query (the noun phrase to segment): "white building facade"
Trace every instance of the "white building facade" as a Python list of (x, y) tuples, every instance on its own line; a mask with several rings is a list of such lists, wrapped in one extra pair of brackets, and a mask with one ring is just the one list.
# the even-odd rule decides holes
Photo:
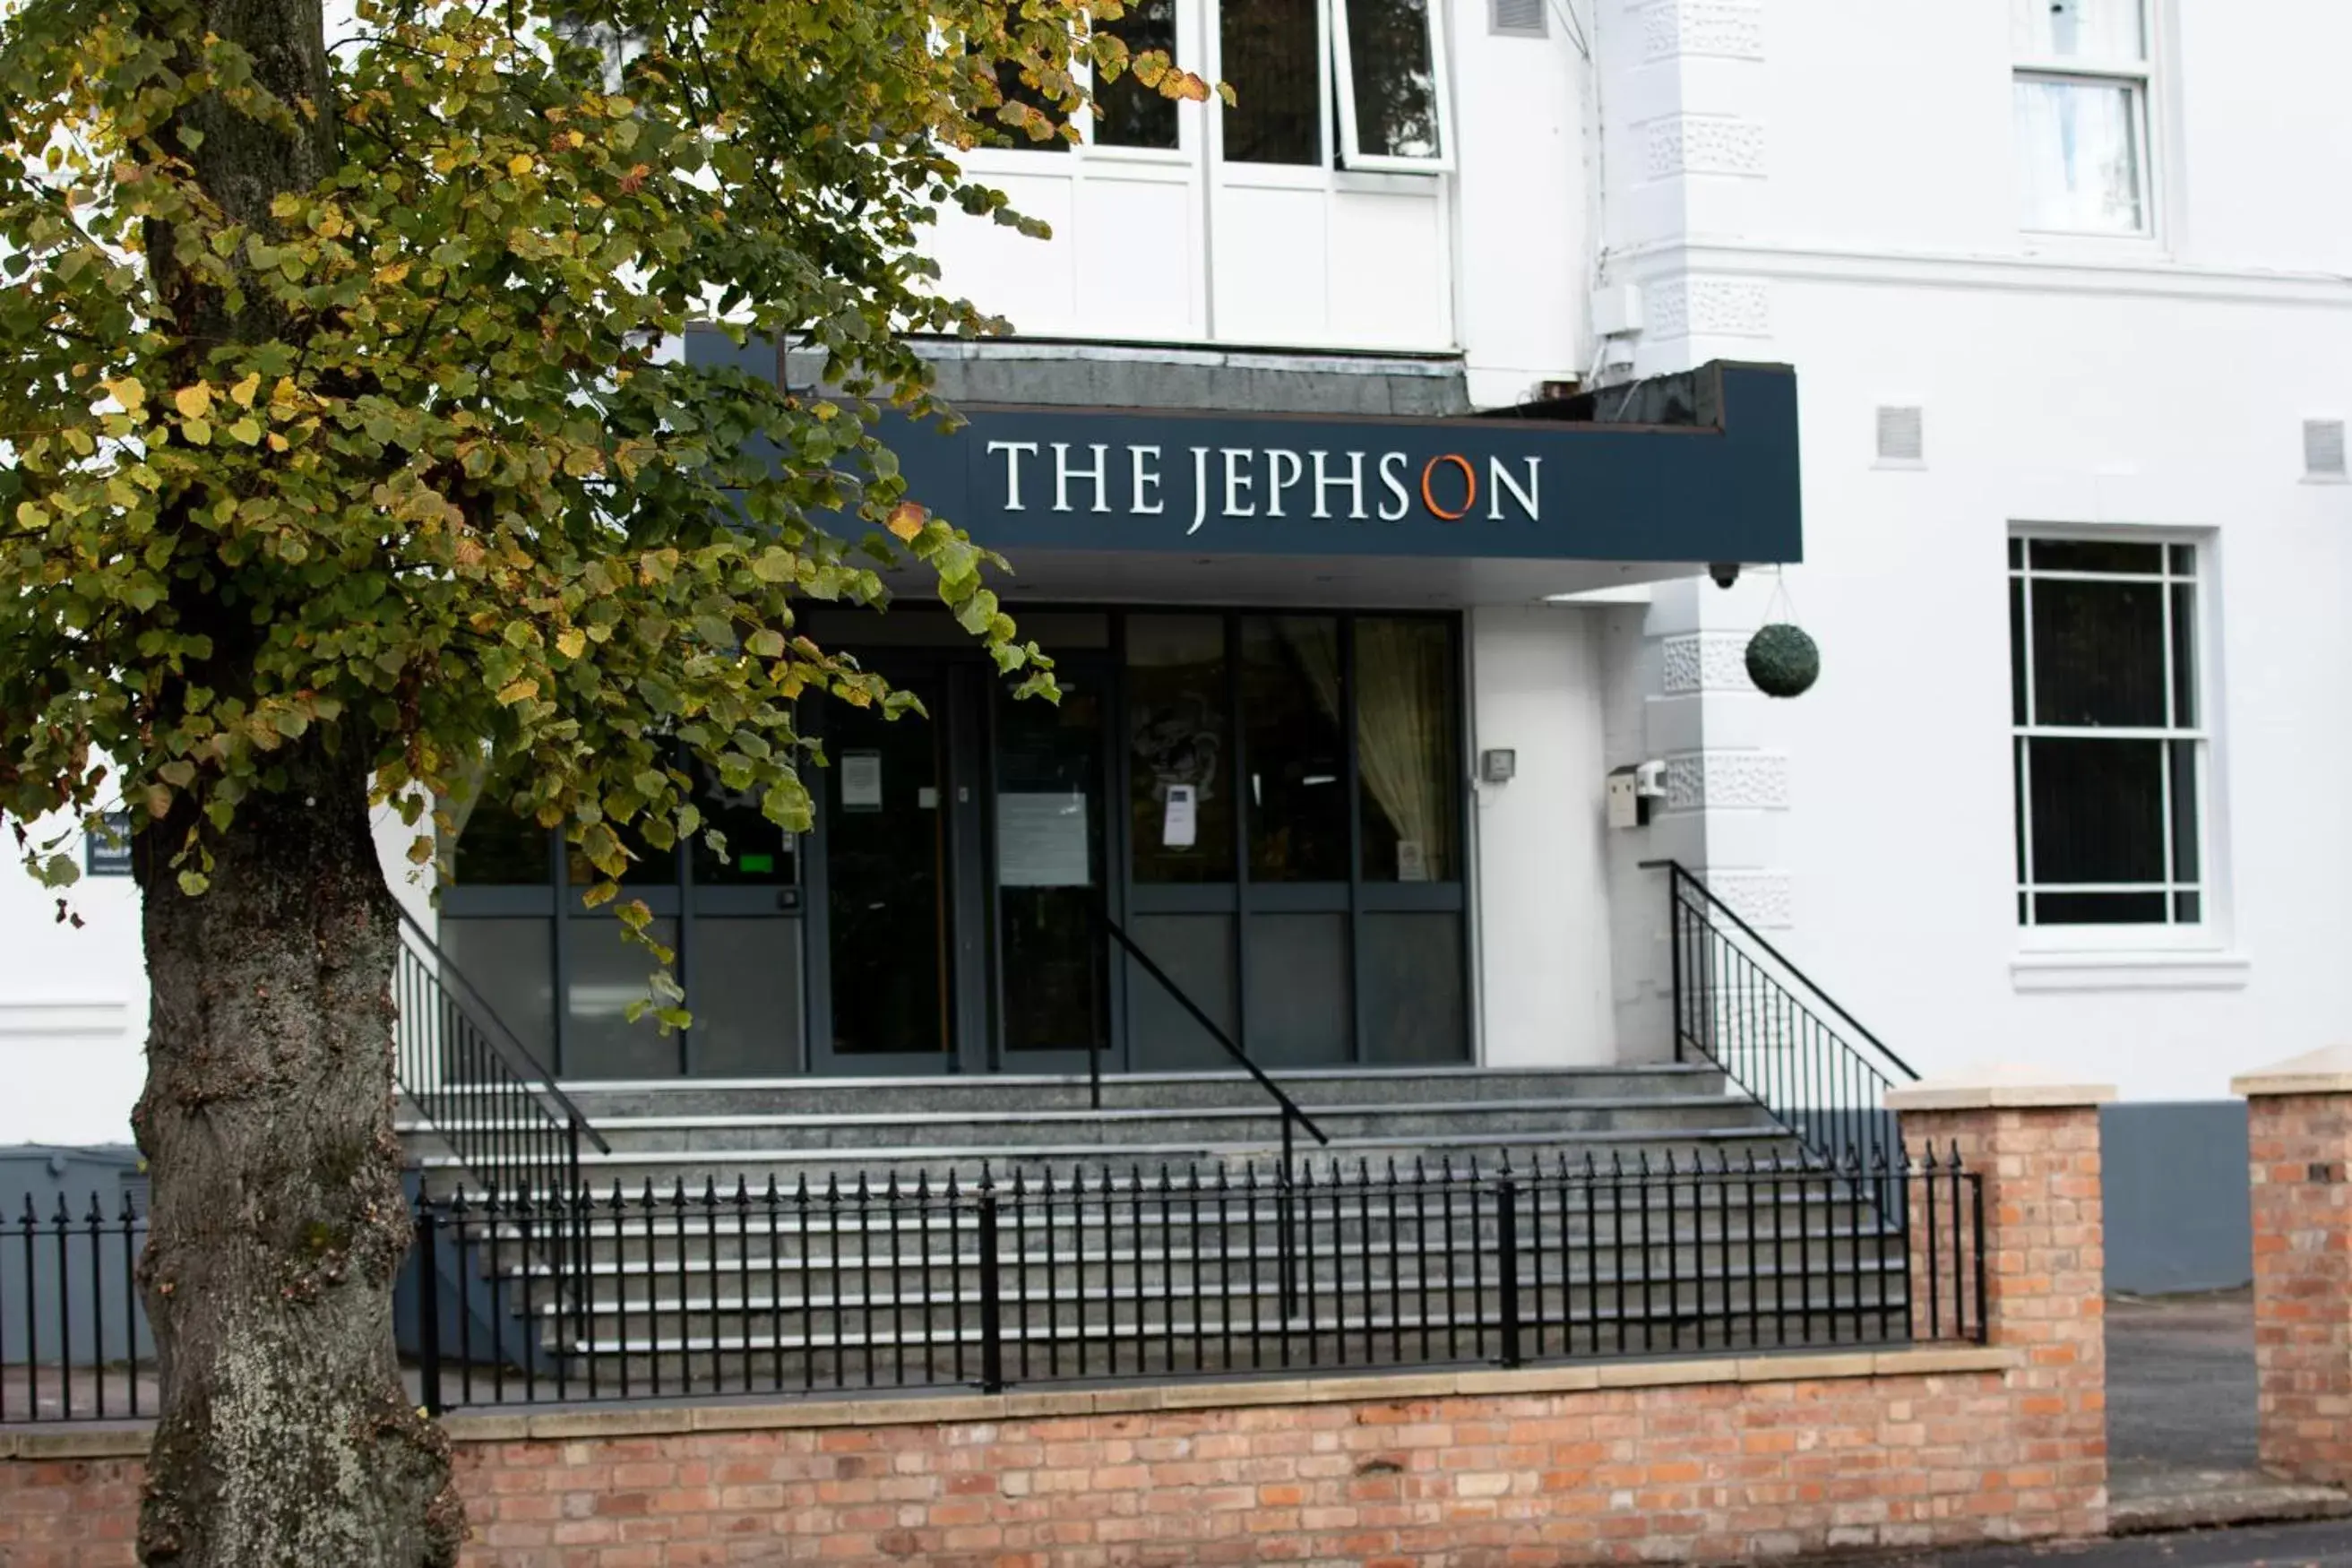
[[(1390, 785), (1345, 808), (1348, 867), (1302, 879), (1346, 894), (1154, 894), (1128, 915), (1230, 914), (1261, 931), (1168, 951), (1302, 1064), (1376, 1060), (1387, 975), (1423, 943), (1368, 934), (1379, 915), (1451, 915), (1461, 1025), (1435, 1058), (1499, 1066), (1654, 1060), (1674, 1051), (1664, 859), (1679, 861), (1922, 1073), (1997, 1057), (2117, 1082), (2133, 1102), (2218, 1101), (2233, 1071), (2342, 1037), (2352, 1008), (2333, 983), (2352, 826), (2328, 805), (2352, 784), (2352, 731), (2333, 721), (2352, 678), (2352, 507), (2343, 436), (2352, 391), (2352, 237), (2327, 175), (2352, 165), (2352, 121), (2332, 76), (2352, 47), (2352, 9), (2283, 0), (2263, 19), (2189, 0), (2024, 0), (1965, 6), (1681, 0), (1130, 0), (1129, 40), (1237, 89), (1238, 108), (1114, 95), (1083, 146), (984, 151), (971, 163), (1055, 229), (1050, 242), (950, 216), (936, 240), (948, 283), (1013, 321), (1012, 340), (940, 348), (942, 385), (970, 403), (1257, 418), (1457, 419), (1504, 408), (1630, 419), (1638, 383), (1730, 361), (1794, 367), (1802, 563), (1752, 557), (1727, 592), (1698, 552), (1491, 561), (1071, 549), (1039, 549), (1004, 592), (1047, 645), (1129, 671), (1104, 721), (1111, 754), (1138, 707), (1143, 644), (1176, 648), (1213, 611), (1234, 662), (1262, 631), (1312, 665), (1322, 639), (1369, 692), (1398, 616), (1432, 616), (1454, 672), (1444, 764), (1459, 794), (1459, 844), (1414, 839)], [(0, 898), (2, 1140), (74, 1144), (121, 1138), (138, 1080), (142, 992), (130, 883), (96, 876), (75, 892), (76, 931), (29, 885)], [(502, 1003), (562, 1032), (584, 987), (565, 917), (533, 937), (531, 897), (498, 889), (443, 905), (442, 942)], [(1129, 858), (1186, 849), (1169, 799), (1109, 763), (1093, 848), (1055, 849), (1052, 824), (996, 815), (988, 856)], [(993, 988), (947, 978), (914, 1030), (968, 1069), (1007, 1065), (1009, 915), (996, 910)], [(720, 1076), (875, 1067), (845, 1041), (904, 1023), (810, 1016), (803, 1040), (678, 1059)], [(1741, 654), (1767, 618), (1799, 622), (1822, 647), (1820, 683), (1793, 702), (1758, 694)], [(1046, 433), (1003, 474), (1109, 505), (1079, 436), (1075, 467)], [(686, 870), (667, 920), (709, 919), (711, 963), (760, 893), (697, 887)], [(1664, 785), (1636, 826), (1609, 826), (1609, 775), (1654, 761)], [(799, 980), (741, 1004), (747, 1013), (817, 1008), (827, 983), (797, 921)], [(822, 906), (804, 846), (782, 846), (773, 878)], [(1321, 965), (1355, 1012), (1339, 1026), (1308, 991)], [(923, 792), (950, 805), (959, 765), (943, 752)], [(956, 921), (953, 851), (941, 850), (941, 930)], [(1278, 729), (1290, 694), (1223, 721)], [(587, 1076), (655, 1072), (622, 1047)], [(1315, 856), (1310, 812), (1274, 855)], [(845, 817), (828, 852), (838, 877), (858, 826)], [(1378, 770), (1354, 707), (1360, 745), (1334, 767)], [(1139, 506), (1125, 472), (1113, 528)]]

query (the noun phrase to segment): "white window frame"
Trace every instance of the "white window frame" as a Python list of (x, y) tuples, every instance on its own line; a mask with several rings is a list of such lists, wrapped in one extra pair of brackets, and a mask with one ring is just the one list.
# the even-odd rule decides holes
[[(2134, 142), (2139, 189), (2139, 224), (2132, 229), (2042, 228), (2026, 224), (2021, 213), (2019, 226), (2023, 234), (2091, 243), (2129, 243), (2154, 240), (2158, 233), (2160, 184), (2156, 164), (2158, 119), (2156, 110), (2162, 5), (2156, 0), (2138, 0), (2142, 54), (2137, 59), (2028, 56), (2013, 59), (2012, 84), (2046, 83), (2127, 89), (2131, 100), (2129, 126)], [(2012, 135), (2018, 131), (2012, 106)]]
[[(1456, 131), (1451, 95), (1446, 18), (1451, 7), (1443, 0), (1420, 0), (1428, 34), (1439, 146), (1438, 155), (1427, 158), (1361, 153), (1352, 68), (1352, 49), (1347, 16), (1348, 0), (1326, 0), (1325, 33), (1328, 42), (1326, 52), (1339, 106), (1336, 145), (1331, 150), (1339, 166), (1352, 171), (1424, 174), (1444, 174), (1454, 170)], [(1225, 4), (1246, 4), (1248, 0), (1222, 0)]]
[[(2021, 546), (2026, 564), (2004, 570), (2004, 601), (2009, 584), (2024, 579), (2025, 721), (2011, 712), (2010, 737), (2014, 844), (2011, 855), (2011, 919), (2023, 952), (2105, 953), (2210, 951), (2223, 947), (2227, 928), (2223, 898), (2226, 886), (2220, 832), (2218, 769), (2214, 766), (2217, 584), (2211, 537), (2185, 532), (2020, 524), (2008, 536)], [(2184, 881), (2175, 877), (2170, 768), (2163, 770), (2162, 816), (2166, 875), (2162, 884), (2040, 884), (2032, 879), (2033, 851), (2030, 738), (2095, 738), (2189, 742), (2193, 746), (2198, 876)], [(2174, 673), (2173, 584), (2190, 584), (2193, 724), (2142, 728), (2041, 725), (2035, 722), (2032, 584), (2042, 580), (2147, 583), (2163, 584), (2165, 679), (2168, 703)], [(2033, 924), (2033, 894), (2062, 892), (2158, 892), (2166, 898), (2164, 922)], [(2129, 542), (2165, 547), (2160, 573), (2080, 573), (2031, 566), (2031, 545), (2036, 542)], [(2198, 919), (2178, 919), (2176, 894), (2198, 895)], [(2171, 568), (2171, 547), (2191, 551), (2193, 571), (2178, 574)], [(2021, 650), (2011, 645), (2012, 666)]]

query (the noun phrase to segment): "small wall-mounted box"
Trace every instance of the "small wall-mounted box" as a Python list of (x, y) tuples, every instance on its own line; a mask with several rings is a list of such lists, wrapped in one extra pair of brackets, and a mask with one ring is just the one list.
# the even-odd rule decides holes
[(1516, 751), (1509, 749), (1487, 749), (1480, 753), (1479, 778), (1481, 783), (1488, 784), (1500, 784), (1509, 782), (1516, 774)]
[(1630, 765), (1612, 770), (1606, 780), (1607, 823), (1610, 829), (1630, 829), (1648, 825), (1651, 801), (1639, 791), (1639, 768)]

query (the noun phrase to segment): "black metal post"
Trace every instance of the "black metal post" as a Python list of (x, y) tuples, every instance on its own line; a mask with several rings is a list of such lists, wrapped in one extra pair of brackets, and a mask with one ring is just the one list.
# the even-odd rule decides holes
[(1500, 1365), (1508, 1369), (1522, 1364), (1517, 1203), (1517, 1184), (1507, 1176), (1497, 1185), (1498, 1281), (1500, 1302)]
[(1297, 1277), (1295, 1216), (1293, 1205), (1294, 1139), (1291, 1119), (1286, 1112), (1281, 1119), (1281, 1165), (1276, 1183), (1277, 1215), (1276, 1219), (1277, 1261), (1280, 1310), (1286, 1324), (1297, 1310), (1298, 1282)]
[(1004, 1386), (1002, 1328), (1001, 1279), (998, 1251), (998, 1205), (995, 1191), (983, 1187), (979, 1195), (978, 1235), (980, 1278), (980, 1320), (982, 1391), (989, 1393), (1001, 1392)]
[(446, 1411), (441, 1389), (439, 1300), (436, 1234), (434, 1212), (429, 1203), (421, 1205), (417, 1212), (415, 1242), (418, 1262), (420, 1403), (429, 1415), (438, 1416)]
[(1682, 873), (1679, 866), (1671, 866), (1669, 877), (1669, 928), (1671, 976), (1670, 1005), (1673, 1013), (1671, 1026), (1675, 1059), (1677, 1064), (1684, 1062), (1684, 973), (1682, 902), (1680, 882)]

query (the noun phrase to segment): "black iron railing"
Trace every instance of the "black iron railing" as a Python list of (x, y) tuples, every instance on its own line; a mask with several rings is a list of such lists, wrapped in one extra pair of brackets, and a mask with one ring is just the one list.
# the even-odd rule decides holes
[(413, 918), (403, 910), (403, 941), (393, 981), (398, 1085), (415, 1118), (413, 1131), (456, 1160), (476, 1186), (502, 1193), (568, 1194), (579, 1191), (581, 1146), (584, 1142), (606, 1152), (610, 1149), (542, 1066)]
[[(1157, 1167), (965, 1182), (953, 1177), (606, 1193), (587, 1205), (591, 1262), (582, 1292), (563, 1290), (532, 1238), (573, 1222), (578, 1205), (452, 1197), (420, 1208), (420, 1260), (488, 1283), (481, 1300), (433, 1324), (417, 1367), (420, 1401), (433, 1406), (1008, 1386), (1076, 1380), (1165, 1379), (1888, 1345), (1984, 1336), (1982, 1216), (1977, 1177), (1952, 1160), (1830, 1167), (1815, 1163), (1557, 1160), (1519, 1166), (1302, 1164), (1286, 1194), (1270, 1171)], [(1286, 1270), (1280, 1228), (1286, 1194), (1293, 1201), (1295, 1262)]]
[(1899, 1138), (1893, 1117), (1882, 1109), (1886, 1090), (1918, 1075), (1685, 868), (1669, 861), (1650, 863), (1669, 871), (1674, 1046), (1677, 1061), (1704, 1060), (1717, 1067), (1822, 1160), (1875, 1164)]
[[(1005, 1387), (1080, 1380), (1160, 1380), (1884, 1346), (1985, 1338), (1984, 1211), (1979, 1175), (1932, 1152), (1919, 1159), (1832, 1168), (1815, 1162), (1540, 1159), (1529, 1164), (1302, 1164), (1292, 1188), (1297, 1261), (1286, 1279), (1277, 1234), (1282, 1195), (1270, 1171), (1139, 1167), (965, 1183), (954, 1177), (560, 1194), (520, 1189), (420, 1200), (413, 1303), (426, 1303), (404, 1375), (427, 1408)], [(0, 1424), (137, 1417), (155, 1411), (154, 1368), (133, 1279), (145, 1219), (93, 1205), (0, 1225)]]

